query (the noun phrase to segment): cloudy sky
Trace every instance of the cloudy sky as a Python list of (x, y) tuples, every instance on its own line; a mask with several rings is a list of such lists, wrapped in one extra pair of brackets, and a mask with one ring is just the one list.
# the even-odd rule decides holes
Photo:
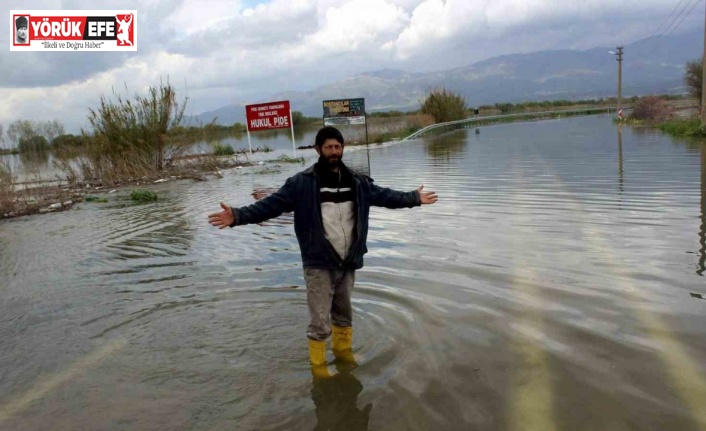
[[(550, 49), (580, 49), (627, 44), (656, 33), (689, 31), (704, 25), (704, 4), (698, 0), (279, 0), (110, 0), (101, 2), (101, 9), (136, 9), (138, 13), (138, 51), (129, 53), (35, 52), (10, 52), (10, 32), (0, 32), (0, 111), (0, 124), (5, 126), (17, 119), (48, 120), (58, 119), (74, 132), (84, 125), (88, 107), (96, 107), (101, 95), (117, 91), (135, 93), (168, 78), (189, 101), (187, 113), (196, 114), (231, 104), (265, 101), (269, 95), (290, 90), (305, 90), (368, 71), (390, 68), (417, 71), (445, 70), (499, 55)], [(10, 9), (41, 10), (96, 9), (95, 1), (69, 0), (28, 0), (12, 5), (3, 1), (0, 11), (10, 25)]]

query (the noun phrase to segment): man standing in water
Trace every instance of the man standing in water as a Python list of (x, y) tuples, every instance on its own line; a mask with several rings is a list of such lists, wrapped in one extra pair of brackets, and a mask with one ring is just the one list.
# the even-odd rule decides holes
[(405, 208), (435, 203), (439, 197), (433, 192), (423, 192), (423, 185), (413, 192), (401, 192), (375, 185), (372, 179), (348, 168), (342, 161), (344, 139), (340, 131), (328, 125), (319, 130), (315, 139), (315, 148), (320, 157), (317, 163), (289, 178), (277, 192), (251, 205), (239, 208), (232, 208), (221, 202), (222, 211), (208, 215), (210, 224), (221, 229), (228, 227), (257, 223), (276, 217), (285, 212), (294, 211), (294, 227), (302, 255), (310, 320), (307, 332), (311, 365), (315, 367), (325, 364), (325, 340), (333, 333), (333, 353), (337, 359), (352, 362), (352, 317), (351, 294), (354, 285), (355, 271), (363, 266), (363, 256), (367, 251), (366, 244), (370, 206), (380, 206), (392, 209)]

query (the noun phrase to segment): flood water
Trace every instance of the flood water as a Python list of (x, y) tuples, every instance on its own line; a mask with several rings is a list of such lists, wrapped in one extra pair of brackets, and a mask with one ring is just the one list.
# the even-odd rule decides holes
[(331, 379), (311, 380), (305, 334), (308, 317), (299, 252), (290, 214), (260, 225), (218, 230), (207, 224), (207, 214), (216, 211), (221, 199), (237, 206), (251, 203), (254, 188), (277, 187), (304, 165), (259, 166), (224, 171), (224, 178), (201, 182), (170, 182), (155, 188), (161, 198), (154, 204), (132, 205), (125, 189), (109, 196), (108, 204), (83, 203), (78, 210), (0, 221), (0, 429), (9, 430), (558, 430), (706, 430), (706, 302), (690, 294), (706, 292), (703, 274), (706, 257), (706, 154), (702, 147), (648, 131), (620, 130), (607, 116), (497, 126), (458, 131), (438, 137), (364, 149), (347, 147), (344, 159), (357, 166), (368, 165), (377, 184), (410, 191), (423, 183), (441, 197), (436, 205), (404, 210), (372, 209), (366, 266), (358, 272), (354, 294), (354, 352), (359, 367), (338, 370), (329, 350)]
[[(216, 145), (229, 146), (236, 151), (235, 162), (254, 162), (274, 160), (282, 156), (299, 157), (298, 148), (313, 145), (316, 133), (322, 124), (310, 123), (295, 128), (293, 134), (288, 128), (250, 133), (250, 141), (246, 133), (213, 133), (191, 143), (182, 154), (213, 154)], [(68, 175), (59, 165), (67, 164), (79, 173), (81, 170), (76, 158), (71, 156), (62, 158), (49, 151), (39, 153), (0, 155), (0, 168), (8, 169), (18, 183), (63, 180)], [(371, 137), (381, 133), (408, 129), (409, 125), (405, 119), (394, 118), (385, 120), (375, 119), (368, 126)], [(346, 143), (366, 143), (366, 128), (358, 126), (340, 126), (346, 137)]]
[[(290, 129), (281, 129), (256, 133), (252, 133), (250, 143), (245, 133), (216, 133), (206, 139), (199, 140), (190, 145), (184, 154), (213, 154), (215, 144), (228, 145), (236, 151), (243, 151), (248, 152), (250, 148), (254, 151), (252, 155), (248, 154), (238, 154), (236, 161), (241, 162), (255, 162), (276, 159), (284, 154), (293, 158), (297, 147), (312, 145), (317, 130), (317, 125), (309, 125), (296, 129), (293, 144)], [(76, 163), (76, 159), (71, 157), (62, 159), (58, 157), (49, 150), (38, 154), (26, 154), (0, 155), (0, 167), (4, 167), (10, 171), (18, 182), (44, 181), (62, 179), (66, 177), (66, 172), (57, 167), (57, 163), (61, 164), (66, 163), (80, 173), (80, 168)], [(264, 149), (268, 151), (257, 152)]]

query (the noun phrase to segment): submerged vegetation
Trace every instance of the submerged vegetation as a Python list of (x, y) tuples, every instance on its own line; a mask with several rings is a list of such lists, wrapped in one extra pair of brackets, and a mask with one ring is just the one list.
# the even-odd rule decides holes
[(654, 127), (664, 132), (677, 137), (706, 137), (706, 125), (702, 124), (699, 114), (705, 107), (701, 106), (703, 90), (703, 59), (699, 59), (688, 62), (685, 68), (684, 81), (688, 89), (691, 103), (692, 112), (687, 112), (677, 116), (675, 108), (670, 105), (668, 98), (655, 96), (641, 97), (634, 105), (633, 113), (627, 118), (627, 123)]
[(235, 150), (233, 149), (231, 145), (215, 144), (213, 154), (217, 156), (222, 156), (231, 155), (235, 154)]
[(697, 105), (695, 99), (692, 104), (692, 112), (679, 112), (677, 108), (669, 103), (669, 101), (657, 96), (646, 96), (637, 101), (633, 108), (633, 112), (622, 121), (627, 124), (635, 126), (651, 127), (656, 128), (675, 137), (706, 137), (706, 129), (702, 126), (700, 118), (697, 116), (698, 112), (693, 112), (693, 106)]
[(304, 163), (305, 159), (302, 157), (291, 157), (285, 154), (283, 155), (273, 161), (281, 163)]
[(148, 190), (140, 189), (134, 189), (130, 195), (130, 199), (134, 201), (143, 203), (146, 202), (150, 202), (158, 200), (158, 197), (156, 193)]
[(706, 137), (706, 127), (702, 126), (700, 118), (687, 118), (685, 119), (673, 119), (662, 123), (657, 126), (658, 129), (675, 136), (696, 137)]

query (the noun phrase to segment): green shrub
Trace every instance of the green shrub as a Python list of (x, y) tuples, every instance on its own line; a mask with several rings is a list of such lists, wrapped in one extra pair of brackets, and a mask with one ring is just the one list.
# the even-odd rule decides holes
[(495, 106), (496, 109), (500, 110), (502, 114), (506, 114), (512, 112), (515, 106), (511, 103), (496, 103)]
[(138, 202), (150, 202), (158, 200), (157, 194), (151, 191), (142, 189), (137, 189), (132, 191), (130, 196), (131, 200)]
[(445, 89), (442, 87), (431, 91), (424, 101), (420, 101), (421, 107), (421, 113), (431, 115), (437, 123), (458, 120), (465, 118), (467, 107), (465, 99), (461, 96)]
[(306, 117), (302, 112), (298, 111), (292, 111), (292, 123), (294, 126), (298, 126), (312, 123), (321, 121), (321, 117)]
[(234, 132), (239, 133), (243, 133), (247, 131), (247, 129), (246, 125), (239, 122), (235, 122), (231, 128)]
[(83, 146), (83, 141), (82, 136), (78, 136), (70, 134), (63, 134), (53, 139), (51, 143), (52, 147), (59, 149), (77, 148)]
[(40, 153), (45, 152), (49, 149), (49, 144), (46, 138), (42, 136), (33, 136), (28, 138), (22, 138), (19, 140), (18, 149), (20, 153), (31, 153), (29, 152)]
[(235, 154), (235, 152), (231, 145), (227, 145), (217, 144), (214, 147), (214, 155), (219, 156), (226, 156)]
[(174, 144), (168, 135), (181, 123), (186, 105), (186, 100), (181, 104), (177, 101), (176, 91), (172, 85), (160, 82), (158, 87), (149, 87), (147, 96), (136, 94), (133, 100), (114, 93), (114, 102), (101, 95), (100, 108), (90, 109), (88, 119), (93, 129), (93, 138), (91, 142), (100, 144), (94, 153), (98, 158), (97, 163), (107, 159), (109, 163), (116, 164), (126, 159), (150, 164), (157, 170), (162, 170), (167, 162), (167, 156), (170, 151), (174, 151)]

